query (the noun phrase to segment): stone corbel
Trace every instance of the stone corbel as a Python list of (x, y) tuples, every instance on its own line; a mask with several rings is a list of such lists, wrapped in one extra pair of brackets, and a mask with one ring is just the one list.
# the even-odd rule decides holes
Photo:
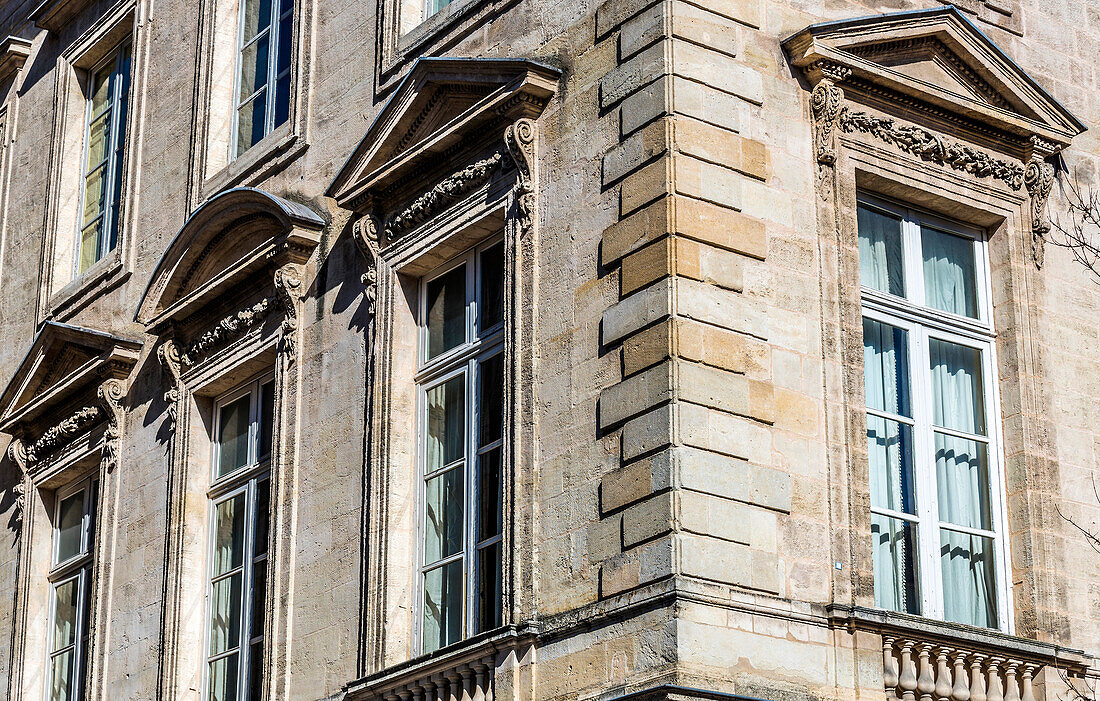
[(819, 174), (822, 181), (835, 164), (837, 155), (836, 142), (837, 122), (844, 97), (843, 90), (836, 84), (843, 82), (851, 73), (850, 68), (824, 61), (818, 61), (807, 68), (806, 75), (815, 84), (811, 94), (811, 109), (814, 121), (814, 140), (815, 158), (819, 168)]
[(515, 186), (518, 225), (521, 236), (532, 231), (537, 214), (537, 125), (532, 119), (521, 118), (507, 128), (504, 136), (505, 144), (518, 172), (517, 182)]
[(380, 221), (375, 215), (369, 214), (361, 218), (353, 224), (352, 229), (353, 238), (360, 252), (364, 257), (367, 267), (361, 278), (361, 283), (365, 286), (364, 293), (367, 300), (368, 312), (371, 316), (375, 315), (377, 292), (377, 260), (380, 243)]
[(1030, 197), (1031, 241), (1032, 255), (1036, 268), (1041, 268), (1045, 259), (1045, 236), (1051, 229), (1046, 213), (1046, 206), (1054, 180), (1054, 167), (1047, 159), (1061, 149), (1056, 144), (1033, 135), (1030, 139), (1030, 147), (1024, 175), (1024, 184)]
[(295, 263), (287, 263), (274, 272), (274, 284), (276, 295), (284, 310), (284, 317), (280, 329), (280, 351), (285, 354), (288, 363), (294, 363), (297, 349), (297, 335), (299, 324), (299, 307), (305, 291), (302, 278), (303, 266)]
[(100, 385), (97, 391), (97, 397), (106, 414), (107, 425), (105, 430), (101, 464), (109, 473), (117, 466), (123, 425), (124, 415), (122, 400), (125, 395), (123, 383), (116, 379), (109, 379)]
[(168, 339), (158, 347), (157, 356), (162, 366), (170, 374), (172, 383), (169, 389), (164, 393), (163, 398), (167, 405), (167, 412), (170, 430), (174, 430), (178, 416), (177, 409), (179, 400), (181, 396), (182, 380), (182, 371), (180, 353), (175, 341)]

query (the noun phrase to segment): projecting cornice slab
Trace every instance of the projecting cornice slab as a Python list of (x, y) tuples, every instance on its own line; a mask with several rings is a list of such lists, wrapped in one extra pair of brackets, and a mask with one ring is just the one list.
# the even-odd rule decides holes
[(0, 83), (4, 83), (12, 77), (23, 67), (31, 52), (32, 43), (28, 40), (13, 36), (9, 36), (0, 43)]
[(92, 0), (44, 0), (35, 6), (27, 18), (37, 26), (51, 32), (57, 32), (70, 22), (86, 8), (92, 4)]

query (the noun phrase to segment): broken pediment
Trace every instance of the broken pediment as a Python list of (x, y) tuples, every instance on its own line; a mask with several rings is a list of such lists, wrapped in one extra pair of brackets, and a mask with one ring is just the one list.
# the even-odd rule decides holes
[(308, 259), (319, 242), (325, 221), (309, 208), (254, 188), (235, 188), (215, 196), (192, 214), (167, 249), (157, 266), (139, 307), (136, 319), (155, 334), (170, 323), (188, 318), (217, 298), (256, 275), (263, 274), (264, 284), (270, 283), (272, 270), (286, 264), (302, 264)]
[(955, 7), (894, 13), (812, 25), (782, 42), (793, 65), (803, 70), (813, 83), (825, 76), (841, 82), (847, 99), (869, 103), (888, 112), (904, 111), (943, 125), (944, 130), (978, 134), (995, 132), (995, 138), (1013, 147), (1009, 150), (1024, 152), (1030, 139), (1037, 138), (1052, 145), (1051, 151), (1063, 148), (1086, 127), (1048, 93)]
[(419, 59), (395, 90), (327, 191), (344, 208), (357, 209), (374, 195), (410, 177), (427, 177), (433, 171), (455, 166), (456, 153), (473, 150), (488, 141), (501, 139), (507, 126), (520, 119), (537, 117), (555, 91), (560, 72), (552, 67), (526, 59), (490, 59), (433, 57)]
[(123, 382), (139, 359), (142, 341), (47, 320), (0, 398), (0, 430), (17, 438), (18, 461), (25, 468), (41, 460), (83, 431), (103, 422), (112, 423), (124, 393)]

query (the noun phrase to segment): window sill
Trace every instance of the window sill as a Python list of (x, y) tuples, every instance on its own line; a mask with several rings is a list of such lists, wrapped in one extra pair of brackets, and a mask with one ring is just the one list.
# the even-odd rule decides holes
[(292, 131), (292, 123), (288, 121), (273, 131), (239, 157), (235, 159), (220, 171), (203, 182), (200, 194), (200, 203), (205, 201), (224, 190), (239, 186), (248, 186), (262, 180), (274, 172), (283, 169), (307, 150), (308, 144), (300, 138), (298, 133)]
[(44, 318), (63, 322), (127, 279), (131, 273), (123, 264), (120, 247), (116, 247), (110, 256), (100, 260), (79, 276), (67, 284), (60, 290), (50, 297)]

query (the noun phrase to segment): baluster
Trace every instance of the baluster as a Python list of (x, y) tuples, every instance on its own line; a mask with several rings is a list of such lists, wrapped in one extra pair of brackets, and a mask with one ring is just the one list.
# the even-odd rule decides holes
[(1004, 697), (1003, 688), (1000, 676), (999, 667), (1004, 660), (998, 657), (991, 657), (989, 662), (988, 671), (987, 701), (1004, 701)]
[(930, 661), (932, 645), (926, 643), (921, 645), (919, 650), (920, 672), (917, 683), (917, 690), (920, 694), (920, 701), (932, 701), (932, 695), (935, 689), (935, 680), (933, 676), (931, 661)]
[(440, 684), (441, 679), (440, 675), (436, 674), (425, 680), (426, 693), (425, 697), (426, 701), (445, 701), (443, 698), (443, 690)]
[(464, 701), (462, 698), (462, 678), (460, 674), (457, 670), (450, 670), (448, 673), (449, 686), (450, 692), (449, 697), (450, 701)]
[(1017, 684), (1017, 675), (1016, 673), (1019, 663), (1012, 661), (1008, 661), (1005, 670), (1006, 682), (1005, 701), (1020, 701), (1019, 690)]
[(965, 662), (966, 658), (966, 654), (959, 650), (954, 650), (954, 683), (951, 694), (952, 701), (969, 701), (970, 695), (969, 682), (967, 678), (967, 671)]
[(465, 665), (460, 671), (462, 679), (462, 701), (472, 701), (471, 687), (473, 682), (473, 671), (469, 665)]
[(894, 638), (890, 636), (883, 636), (883, 676), (885, 689), (889, 698), (895, 698), (899, 695), (897, 688), (899, 680), (899, 676), (897, 662), (894, 653)]
[(412, 701), (424, 701), (424, 690), (422, 685), (416, 682), (412, 682), (409, 686), (411, 693)]
[(899, 678), (899, 686), (902, 691), (901, 698), (905, 701), (916, 701), (915, 691), (917, 687), (916, 667), (912, 655), (912, 643), (908, 641), (904, 641), (901, 646), (901, 670)]
[(984, 673), (981, 669), (985, 656), (980, 654), (975, 654), (971, 656), (971, 678), (970, 701), (987, 701)]
[(411, 690), (407, 687), (397, 690), (397, 695), (401, 701), (410, 701), (412, 694)]
[(483, 662), (479, 662), (475, 665), (476, 673), (476, 680), (474, 697), (473, 701), (485, 701), (486, 681), (488, 666)]
[(1033, 686), (1033, 677), (1038, 668), (1035, 665), (1027, 664), (1023, 666), (1021, 685), (1022, 689), (1021, 696), (1021, 701), (1035, 701)]
[(952, 685), (951, 673), (948, 666), (948, 661), (949, 648), (939, 647), (937, 650), (937, 662), (935, 686), (934, 693), (937, 701), (950, 701)]

